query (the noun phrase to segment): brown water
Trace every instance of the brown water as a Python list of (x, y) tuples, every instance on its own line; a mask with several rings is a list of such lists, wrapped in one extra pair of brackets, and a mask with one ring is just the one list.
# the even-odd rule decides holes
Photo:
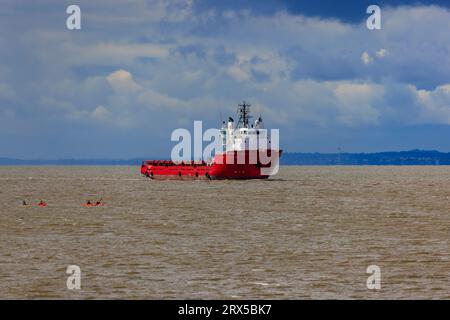
[[(122, 298), (131, 299), (176, 298), (247, 298), (293, 299), (314, 298), (450, 298), (450, 167), (283, 167), (276, 179), (265, 181), (150, 181), (141, 177), (137, 167), (0, 167), (0, 298)], [(366, 268), (373, 263), (381, 268), (381, 290), (368, 290)], [(68, 290), (66, 268), (73, 264), (81, 267), (81, 290)], [(106, 206), (94, 208), (81, 207), (85, 199), (104, 198)], [(48, 201), (48, 208), (21, 207), (22, 198), (35, 203), (42, 198)]]

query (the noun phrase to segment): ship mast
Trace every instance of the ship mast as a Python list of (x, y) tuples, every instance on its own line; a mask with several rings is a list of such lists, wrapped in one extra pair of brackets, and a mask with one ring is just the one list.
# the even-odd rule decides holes
[(250, 117), (251, 119), (250, 112), (250, 107), (251, 105), (246, 103), (244, 100), (242, 104), (238, 104), (238, 111), (237, 111), (239, 118), (237, 127), (239, 127), (240, 124), (242, 124), (244, 128), (248, 128), (249, 120)]

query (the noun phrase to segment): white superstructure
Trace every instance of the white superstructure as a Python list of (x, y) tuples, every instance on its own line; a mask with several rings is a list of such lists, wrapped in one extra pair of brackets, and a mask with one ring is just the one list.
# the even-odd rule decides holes
[(227, 123), (223, 122), (220, 132), (223, 150), (224, 152), (235, 151), (270, 149), (271, 145), (266, 129), (264, 129), (261, 117), (255, 120), (254, 124), (249, 125), (249, 120), (251, 117), (249, 114), (250, 108), (249, 110), (250, 105), (245, 103), (244, 100), (243, 104), (238, 105), (238, 110), (239, 120), (236, 126), (233, 119), (230, 117)]

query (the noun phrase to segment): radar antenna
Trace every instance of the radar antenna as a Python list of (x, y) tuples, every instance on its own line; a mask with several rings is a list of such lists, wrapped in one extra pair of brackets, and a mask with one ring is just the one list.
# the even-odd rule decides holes
[(237, 112), (239, 117), (238, 124), (238, 128), (241, 123), (244, 128), (248, 128), (249, 120), (251, 118), (250, 113), (250, 107), (251, 105), (246, 103), (244, 100), (242, 104), (238, 104), (238, 110)]

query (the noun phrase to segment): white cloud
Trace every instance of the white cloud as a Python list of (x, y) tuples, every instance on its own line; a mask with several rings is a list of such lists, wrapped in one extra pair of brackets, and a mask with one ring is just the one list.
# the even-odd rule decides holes
[(364, 64), (367, 65), (373, 62), (373, 58), (370, 56), (368, 52), (365, 52), (361, 55), (361, 59)]
[(226, 71), (227, 74), (236, 80), (240, 82), (245, 81), (250, 79), (250, 76), (248, 72), (242, 64), (235, 64), (235, 65), (228, 67), (228, 69)]
[(388, 52), (386, 49), (381, 49), (376, 52), (376, 56), (380, 58), (384, 58)]
[(141, 104), (155, 109), (168, 107), (169, 108), (179, 108), (185, 106), (185, 102), (179, 99), (171, 97), (166, 94), (161, 93), (154, 91), (150, 89), (147, 89), (138, 96), (138, 100)]
[(142, 88), (134, 81), (133, 77), (130, 72), (121, 69), (114, 72), (107, 76), (107, 80), (116, 93), (135, 93)]
[(91, 115), (93, 119), (104, 121), (106, 121), (110, 119), (111, 115), (110, 111), (105, 107), (100, 105), (101, 106), (96, 107), (94, 111), (93, 111)]
[(410, 86), (410, 89), (416, 97), (421, 112), (417, 122), (430, 123), (439, 123), (450, 124), (450, 83), (443, 85), (439, 86), (432, 90), (418, 89), (414, 86)]
[(349, 125), (362, 124), (377, 124), (381, 111), (376, 108), (379, 107), (375, 104), (378, 100), (382, 101), (382, 96), (384, 92), (383, 87), (380, 85), (364, 83), (352, 83), (345, 82), (341, 83), (337, 83), (333, 91), (337, 100), (337, 106), (340, 113), (338, 119), (342, 122)]
[(291, 87), (287, 83), (282, 83), (276, 88), (271, 89), (271, 91), (282, 91), (283, 96), (291, 102), (281, 107), (285, 113), (289, 115), (286, 121), (294, 124), (299, 121), (313, 124), (325, 127), (338, 125), (351, 126), (361, 126), (374, 125), (378, 124), (383, 111), (381, 107), (383, 106), (384, 86), (369, 82), (360, 82), (340, 80), (338, 81), (324, 81), (300, 80)]

